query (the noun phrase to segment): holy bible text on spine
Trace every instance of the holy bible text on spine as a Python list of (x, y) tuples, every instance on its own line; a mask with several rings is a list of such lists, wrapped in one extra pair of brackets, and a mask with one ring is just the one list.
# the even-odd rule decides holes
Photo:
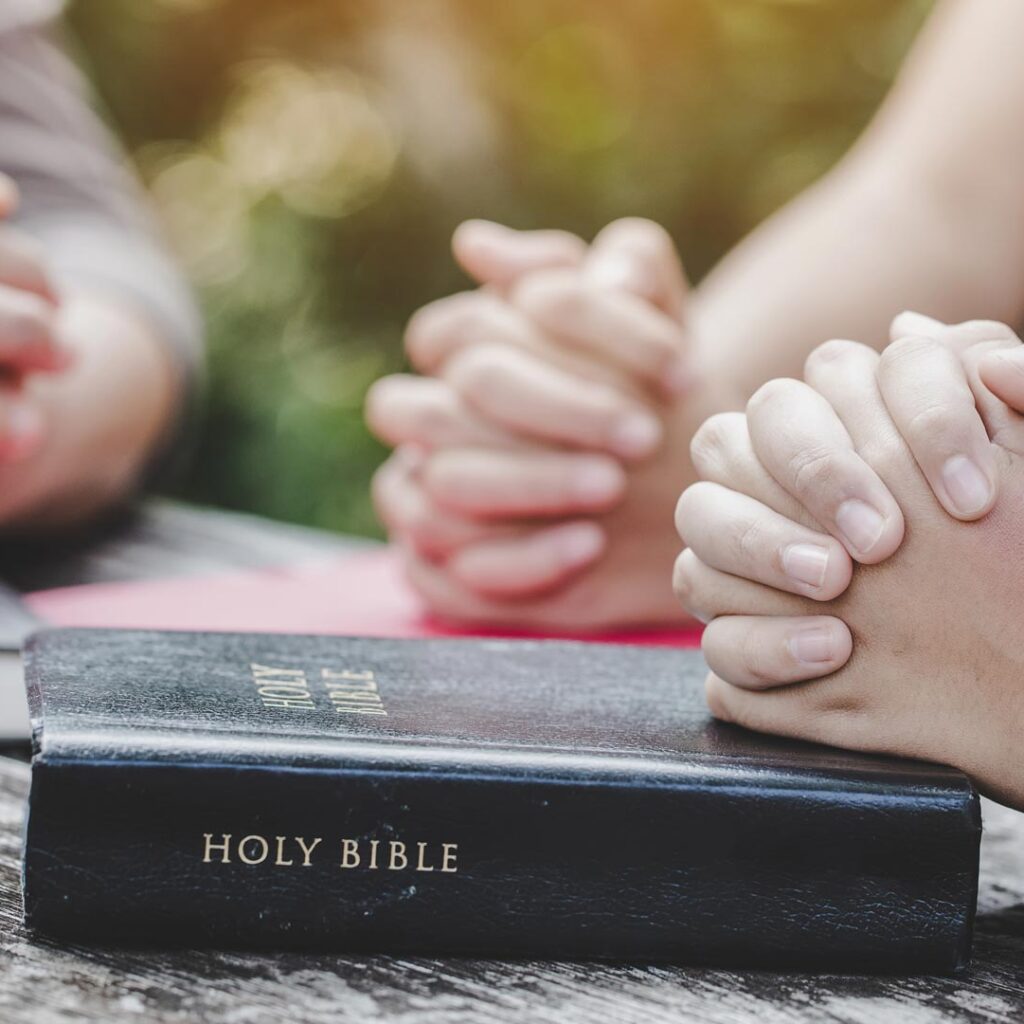
[(35, 750), (24, 866), (25, 909), (29, 925), (49, 933), (103, 941), (569, 958), (609, 958), (850, 970), (953, 970), (967, 962), (976, 890), (980, 822), (977, 796), (963, 774), (941, 766), (858, 755), (761, 736), (710, 720), (702, 698), (703, 665), (698, 652), (547, 641), (393, 640), (300, 636), (60, 630), (36, 635), (25, 651)]

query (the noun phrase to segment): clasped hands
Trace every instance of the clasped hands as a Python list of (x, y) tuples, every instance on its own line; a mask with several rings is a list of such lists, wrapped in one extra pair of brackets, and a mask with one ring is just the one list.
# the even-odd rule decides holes
[(707, 683), (708, 704), (716, 717), (758, 730), (866, 751), (912, 756), (954, 765), (971, 775), (983, 792), (1019, 808), (1024, 807), (1024, 778), (1019, 753), (1024, 727), (1024, 646), (1020, 642), (1024, 581), (1024, 346), (1006, 325), (981, 321), (949, 326), (916, 314), (903, 314), (892, 323), (893, 342), (880, 354), (859, 343), (833, 340), (811, 352), (803, 381), (775, 380), (759, 388), (743, 412), (714, 416), (694, 436), (691, 452), (701, 481), (686, 489), (677, 506), (677, 526), (687, 547), (675, 563), (675, 587), (685, 607), (708, 622), (702, 645), (711, 670)]
[(377, 383), (368, 397), (368, 422), (397, 451), (376, 476), (374, 489), (378, 512), (405, 556), (410, 579), (436, 613), (459, 619), (559, 631), (685, 621), (672, 594), (668, 569), (679, 547), (671, 525), (671, 509), (682, 487), (693, 479), (686, 448), (697, 425), (712, 412), (728, 406), (710, 382), (701, 382), (687, 323), (687, 283), (669, 236), (652, 222), (630, 218), (608, 226), (590, 246), (563, 232), (515, 232), (486, 222), (469, 222), (455, 234), (455, 257), (483, 287), (432, 303), (413, 316), (405, 342), (412, 365), (427, 376), (394, 375)]
[(745, 403), (722, 382), (701, 377), (700, 339), (688, 324), (686, 279), (665, 234), (647, 221), (612, 224), (588, 249), (574, 237), (558, 233), (516, 234), (489, 224), (468, 224), (455, 239), (456, 256), (483, 288), (427, 307), (412, 320), (407, 339), (411, 360), (429, 376), (385, 378), (369, 397), (370, 422), (399, 449), (374, 482), (380, 514), (405, 553), (411, 579), (434, 610), (459, 619), (558, 630), (673, 621), (664, 579), (679, 543), (665, 525), (680, 489), (675, 521), (686, 548), (675, 561), (674, 588), (686, 611), (703, 620), (709, 706), (718, 718), (760, 730), (862, 750), (920, 757), (958, 765), (995, 798), (1024, 808), (1024, 775), (1018, 767), (1019, 738), (1024, 732), (1024, 648), (1017, 640), (1024, 595), (1024, 347), (1006, 326), (983, 321), (949, 326), (914, 313), (900, 315), (883, 354), (852, 341), (828, 341), (807, 358), (805, 381), (771, 380)]

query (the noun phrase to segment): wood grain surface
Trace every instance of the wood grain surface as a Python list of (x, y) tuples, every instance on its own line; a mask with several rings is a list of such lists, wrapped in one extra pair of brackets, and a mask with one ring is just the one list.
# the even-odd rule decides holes
[(499, 1024), (748, 1024), (836, 1024), (964, 1022), (1024, 1022), (1024, 816), (988, 804), (974, 965), (958, 977), (870, 977), (732, 972), (688, 967), (429, 959), (98, 948), (64, 944), (28, 935), (22, 927), (19, 879), (21, 825), (29, 779), (28, 764), (0, 757), (0, 1020), (6, 1024), (55, 1024), (68, 1021), (231, 1024), (373, 1024)]

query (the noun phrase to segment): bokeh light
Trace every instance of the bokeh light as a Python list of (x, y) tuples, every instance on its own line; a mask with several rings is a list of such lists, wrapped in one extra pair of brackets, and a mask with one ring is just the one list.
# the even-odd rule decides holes
[(468, 285), (448, 255), (451, 231), (463, 217), (487, 216), (521, 226), (559, 226), (591, 237), (606, 221), (629, 213), (655, 217), (672, 231), (695, 280), (748, 229), (830, 167), (867, 123), (931, 5), (930, 0), (681, 0), (519, 0), (512, 4), (481, 4), (471, 0), (200, 0), (78, 0), (69, 14), (97, 89), (150, 186), (175, 248), (201, 294), (208, 320), (211, 361), (209, 409), (192, 466), (179, 491), (187, 498), (342, 530), (377, 532), (367, 494), (370, 475), (385, 453), (361, 423), (361, 398), (376, 376), (402, 368), (401, 327), (418, 305)]

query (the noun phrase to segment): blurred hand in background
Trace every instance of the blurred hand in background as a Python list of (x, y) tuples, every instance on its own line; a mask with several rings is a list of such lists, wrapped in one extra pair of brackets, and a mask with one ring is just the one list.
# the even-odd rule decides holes
[(0, 531), (5, 535), (78, 525), (132, 494), (170, 445), (198, 359), (200, 332), (196, 310), (151, 225), (137, 182), (124, 169), (119, 150), (89, 104), (87, 86), (59, 44), (51, 23), (61, 5), (9, 4), (0, 20), (0, 287)]
[(629, 218), (610, 224), (588, 248), (576, 237), (560, 232), (515, 232), (487, 222), (468, 222), (454, 236), (455, 257), (482, 288), (435, 302), (415, 315), (406, 336), (410, 360), (426, 377), (398, 375), (380, 381), (370, 394), (367, 414), (375, 431), (400, 450), (379, 472), (374, 489), (382, 518), (405, 551), (411, 578), (436, 611), (456, 618), (575, 629), (679, 621), (664, 568), (676, 544), (667, 510), (690, 475), (687, 445), (696, 425), (716, 407), (716, 389), (698, 378), (686, 317), (688, 285), (668, 233), (651, 221)]
[(41, 410), (26, 393), (25, 383), (32, 374), (60, 371), (68, 366), (69, 354), (56, 336), (58, 301), (40, 245), (23, 232), (6, 222), (18, 207), (18, 188), (9, 177), (0, 173), (0, 465), (21, 461), (35, 453), (43, 442), (46, 427)]

